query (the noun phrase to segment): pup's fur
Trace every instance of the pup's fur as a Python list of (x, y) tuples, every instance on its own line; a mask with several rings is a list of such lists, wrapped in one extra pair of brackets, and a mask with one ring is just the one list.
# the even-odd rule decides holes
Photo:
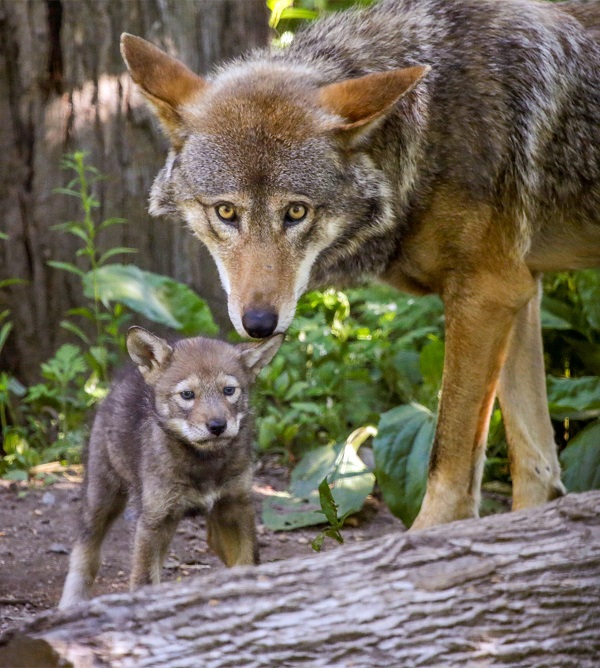
[[(227, 66), (208, 79), (198, 77), (178, 61), (138, 38), (124, 34), (121, 48), (132, 77), (153, 106), (172, 141), (172, 150), (152, 189), (151, 212), (180, 214), (213, 254), (228, 296), (230, 317), (238, 331), (285, 331), (291, 322), (298, 297), (308, 287), (364, 276), (377, 276), (399, 288), (421, 293), (437, 291), (446, 304), (446, 357), (441, 401), (426, 496), (415, 528), (477, 515), (489, 415), (497, 392), (501, 403), (510, 446), (514, 509), (540, 504), (564, 492), (546, 399), (539, 310), (541, 271), (600, 266), (600, 50), (597, 43), (600, 1), (554, 4), (523, 0), (383, 0), (370, 9), (331, 16), (306, 29), (288, 49), (260, 52)], [(291, 203), (301, 203), (309, 213), (299, 223), (290, 224), (288, 212)], [(228, 224), (218, 217), (215, 207), (224, 202), (235, 209), (235, 219)], [(272, 314), (257, 327), (246, 324), (257, 315)]]
[[(252, 502), (250, 496), (252, 480), (252, 429), (248, 404), (249, 388), (259, 370), (272, 359), (284, 337), (276, 335), (260, 344), (230, 345), (221, 341), (201, 338), (181, 340), (173, 346), (139, 327), (130, 328), (127, 341), (129, 352), (138, 369), (132, 367), (113, 387), (97, 413), (89, 444), (81, 531), (71, 555), (69, 570), (59, 607), (63, 608), (88, 598), (100, 564), (101, 544), (110, 526), (122, 511), (129, 497), (137, 514), (131, 588), (159, 582), (162, 564), (176, 527), (184, 515), (201, 511), (207, 514), (208, 543), (227, 566), (258, 563), (258, 555)], [(183, 399), (181, 392), (194, 392), (194, 398)]]

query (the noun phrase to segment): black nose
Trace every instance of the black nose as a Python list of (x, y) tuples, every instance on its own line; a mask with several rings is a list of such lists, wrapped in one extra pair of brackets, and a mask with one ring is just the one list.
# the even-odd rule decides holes
[(213, 419), (207, 422), (207, 427), (210, 433), (214, 434), (214, 435), (218, 436), (226, 430), (227, 424), (226, 420), (219, 418)]
[(242, 323), (246, 331), (252, 338), (261, 339), (266, 338), (273, 334), (277, 325), (278, 319), (278, 314), (270, 310), (253, 309), (246, 312), (242, 318)]

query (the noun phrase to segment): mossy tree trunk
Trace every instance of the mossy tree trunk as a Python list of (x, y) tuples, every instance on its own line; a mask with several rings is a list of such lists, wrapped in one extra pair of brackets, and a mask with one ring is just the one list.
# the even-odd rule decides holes
[(211, 259), (181, 224), (148, 218), (147, 197), (153, 179), (164, 160), (167, 145), (158, 127), (126, 73), (119, 51), (119, 35), (125, 31), (145, 37), (185, 61), (194, 70), (203, 74), (216, 63), (268, 42), (265, 0), (0, 0), (0, 229), (11, 236), (9, 242), (0, 242), (0, 278), (18, 277), (29, 281), (26, 286), (12, 287), (0, 295), (4, 308), (10, 308), (15, 327), (1, 363), (28, 383), (36, 377), (40, 361), (48, 357), (65, 336), (58, 326), (67, 309), (81, 303), (82, 297), (78, 278), (47, 266), (48, 259), (72, 261), (78, 240), (50, 230), (51, 225), (78, 217), (77, 201), (53, 193), (53, 189), (66, 183), (68, 176), (58, 168), (62, 155), (75, 150), (89, 151), (89, 162), (110, 177), (98, 186), (97, 194), (101, 204), (97, 215), (126, 217), (131, 224), (109, 228), (103, 246), (125, 245), (140, 249), (134, 261), (142, 267), (172, 276), (193, 286), (215, 306), (225, 321), (221, 291)]

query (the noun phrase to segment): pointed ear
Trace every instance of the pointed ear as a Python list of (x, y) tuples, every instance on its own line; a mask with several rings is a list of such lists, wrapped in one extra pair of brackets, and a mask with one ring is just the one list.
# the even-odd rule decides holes
[(279, 349), (284, 339), (284, 334), (276, 334), (257, 344), (240, 344), (238, 348), (242, 362), (251, 373), (254, 379), (258, 374), (266, 365), (270, 363)]
[(126, 342), (129, 355), (144, 377), (147, 382), (152, 382), (158, 373), (162, 372), (168, 366), (174, 349), (163, 339), (155, 335), (141, 327), (134, 326), (129, 328)]
[(321, 88), (318, 94), (318, 102), (326, 111), (341, 117), (344, 121), (333, 126), (333, 130), (345, 138), (355, 138), (365, 134), (389, 113), (397, 101), (409, 92), (424, 78), (431, 68), (427, 66), (416, 66), (407, 68), (377, 73), (328, 85)]
[(206, 81), (194, 73), (182, 63), (140, 37), (124, 33), (121, 37), (121, 52), (133, 81), (137, 84), (152, 106), (176, 149), (180, 149), (186, 134), (181, 113), (182, 107), (200, 97), (208, 85)]

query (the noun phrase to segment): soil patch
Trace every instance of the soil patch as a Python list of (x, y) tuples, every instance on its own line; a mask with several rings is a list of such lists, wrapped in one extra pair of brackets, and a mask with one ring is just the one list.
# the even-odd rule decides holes
[[(50, 485), (0, 481), (0, 631), (23, 623), (39, 612), (57, 605), (67, 571), (69, 553), (75, 538), (80, 505), (81, 479), (61, 479)], [(260, 523), (261, 502), (266, 495), (288, 488), (289, 470), (271, 458), (263, 458), (257, 466), (254, 491), (262, 563), (314, 554), (310, 544), (319, 531), (318, 526), (287, 532), (272, 532)], [(162, 574), (163, 581), (175, 581), (215, 568), (226, 568), (207, 546), (204, 519), (198, 517), (182, 521), (173, 540)], [(94, 588), (95, 595), (127, 591), (130, 568), (133, 525), (131, 513), (126, 512), (113, 526), (104, 544), (102, 566)], [(404, 527), (377, 497), (369, 497), (362, 513), (351, 518), (343, 533), (346, 542), (357, 542), (395, 531), (404, 531)], [(329, 550), (338, 547), (334, 541), (326, 538), (323, 550)]]

